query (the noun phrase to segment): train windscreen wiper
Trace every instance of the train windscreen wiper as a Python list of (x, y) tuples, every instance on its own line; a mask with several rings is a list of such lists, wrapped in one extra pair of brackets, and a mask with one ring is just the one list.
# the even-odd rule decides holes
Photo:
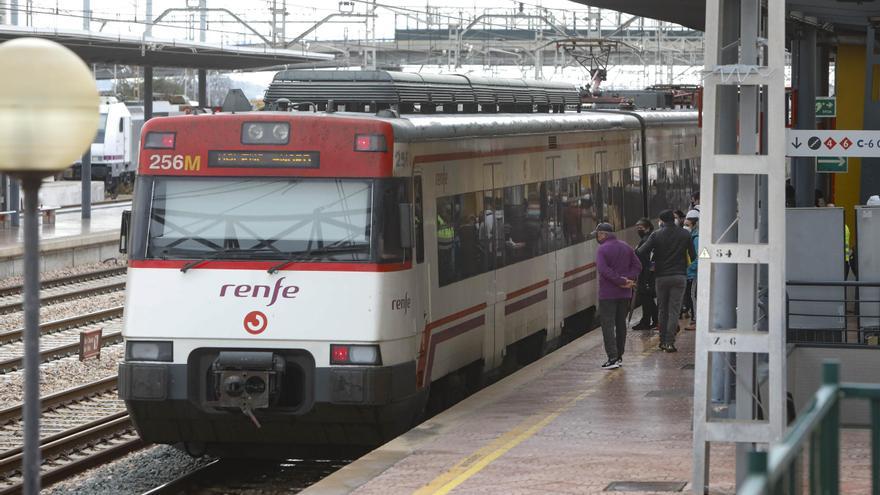
[(330, 246), (294, 252), (285, 260), (269, 268), (267, 273), (274, 274), (290, 264), (307, 260), (315, 255), (335, 253), (340, 253), (358, 251), (370, 245), (367, 244), (353, 244), (349, 245)]
[(235, 255), (256, 253), (263, 252), (270, 252), (274, 253), (278, 251), (271, 249), (253, 249), (231, 248), (224, 248), (211, 253), (209, 256), (188, 262), (180, 268), (181, 272), (185, 273), (190, 269), (209, 261), (215, 260), (225, 255), (229, 256), (235, 254)]

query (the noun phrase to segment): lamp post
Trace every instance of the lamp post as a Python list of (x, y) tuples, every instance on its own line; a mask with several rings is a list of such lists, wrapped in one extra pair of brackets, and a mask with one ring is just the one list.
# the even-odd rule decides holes
[(0, 171), (16, 176), (21, 180), (25, 200), (24, 217), (24, 362), (25, 374), (23, 408), (24, 431), (23, 494), (36, 495), (40, 489), (39, 418), (40, 414), (39, 381), (39, 274), (38, 193), (43, 178), (69, 167), (92, 141), (98, 124), (98, 96), (95, 82), (86, 64), (70, 50), (55, 42), (36, 38), (20, 38), (0, 44), (0, 118)]

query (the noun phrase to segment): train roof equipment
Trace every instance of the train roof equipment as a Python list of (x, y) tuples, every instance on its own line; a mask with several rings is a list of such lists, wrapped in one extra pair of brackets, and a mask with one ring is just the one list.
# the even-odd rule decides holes
[(313, 106), (321, 110), (335, 111), (343, 107), (347, 111), (372, 111), (388, 109), (401, 113), (495, 113), (499, 112), (522, 113), (562, 113), (568, 108), (579, 109), (580, 95), (575, 85), (557, 82), (491, 78), (457, 74), (439, 75), (381, 71), (321, 71), (296, 69), (277, 72), (265, 95), (266, 110), (284, 109), (289, 105), (300, 110)]

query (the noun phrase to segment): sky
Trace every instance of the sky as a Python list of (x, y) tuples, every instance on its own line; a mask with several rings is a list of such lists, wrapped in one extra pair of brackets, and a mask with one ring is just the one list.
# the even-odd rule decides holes
[[(451, 0), (416, 2), (409, 0), (377, 0), (375, 35), (378, 39), (393, 39), (395, 26), (415, 28), (420, 24), (415, 18), (423, 18), (427, 7), (441, 24), (458, 23), (460, 18), (472, 17), (490, 9), (512, 13), (518, 11), (521, 2), (526, 10), (542, 8), (560, 24), (585, 26), (588, 13), (586, 6), (565, 0), (534, 0), (522, 2), (507, 0)], [(92, 19), (89, 26), (92, 31), (114, 35), (142, 37), (145, 30), (146, 0), (89, 0)], [(26, 15), (26, 0), (18, 0), (18, 23), (58, 30), (83, 30), (84, 0), (32, 0), (32, 15)], [(199, 14), (195, 12), (165, 10), (199, 6), (199, 0), (152, 0), (153, 19), (165, 14), (153, 28), (153, 38), (158, 39), (198, 39)], [(305, 0), (287, 0), (286, 7), (288, 14), (285, 28), (286, 38), (290, 39), (307, 30), (318, 20), (340, 11), (343, 3), (351, 3), (353, 13), (365, 14), (370, 11), (372, 0), (334, 0), (310, 3)], [(273, 4), (281, 10), (284, 0), (205, 0), (208, 9), (228, 9), (265, 37), (270, 39)], [(252, 44), (261, 42), (260, 38), (226, 13), (218, 10), (209, 14), (206, 41), (213, 44)], [(308, 44), (294, 49), (305, 50), (321, 40), (365, 39), (368, 27), (364, 19), (350, 19), (324, 24), (305, 38)], [(633, 66), (610, 67), (607, 86), (618, 88), (642, 88), (651, 84), (668, 82), (655, 67)], [(533, 79), (536, 75), (533, 68), (500, 67), (487, 71), (481, 66), (462, 67), (456, 71), (490, 76)], [(575, 66), (557, 72), (552, 66), (545, 66), (541, 75), (544, 79), (569, 82), (580, 85), (588, 84), (588, 75), (584, 69)], [(677, 66), (673, 68), (678, 83), (699, 84), (701, 67)], [(232, 74), (232, 78), (261, 87), (267, 86), (274, 72)], [(440, 66), (403, 67), (407, 71), (437, 73), (454, 72), (454, 67)], [(603, 14), (605, 24), (615, 22), (616, 12), (605, 10)], [(0, 0), (9, 9), (14, 0)], [(12, 20), (7, 12), (6, 23)]]

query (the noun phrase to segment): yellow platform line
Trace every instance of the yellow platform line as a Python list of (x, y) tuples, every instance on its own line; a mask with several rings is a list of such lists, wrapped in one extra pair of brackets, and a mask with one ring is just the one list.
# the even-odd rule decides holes
[[(542, 429), (580, 401), (596, 392), (600, 385), (613, 380), (622, 375), (621, 373), (608, 373), (595, 383), (589, 390), (561, 399), (562, 404), (549, 413), (538, 413), (529, 417), (510, 430), (464, 459), (448, 470), (437, 477), (425, 486), (416, 491), (414, 495), (445, 495), (479, 472), (494, 461)], [(659, 338), (651, 338), (650, 348), (643, 351), (640, 355), (645, 356), (657, 351), (655, 345)]]

